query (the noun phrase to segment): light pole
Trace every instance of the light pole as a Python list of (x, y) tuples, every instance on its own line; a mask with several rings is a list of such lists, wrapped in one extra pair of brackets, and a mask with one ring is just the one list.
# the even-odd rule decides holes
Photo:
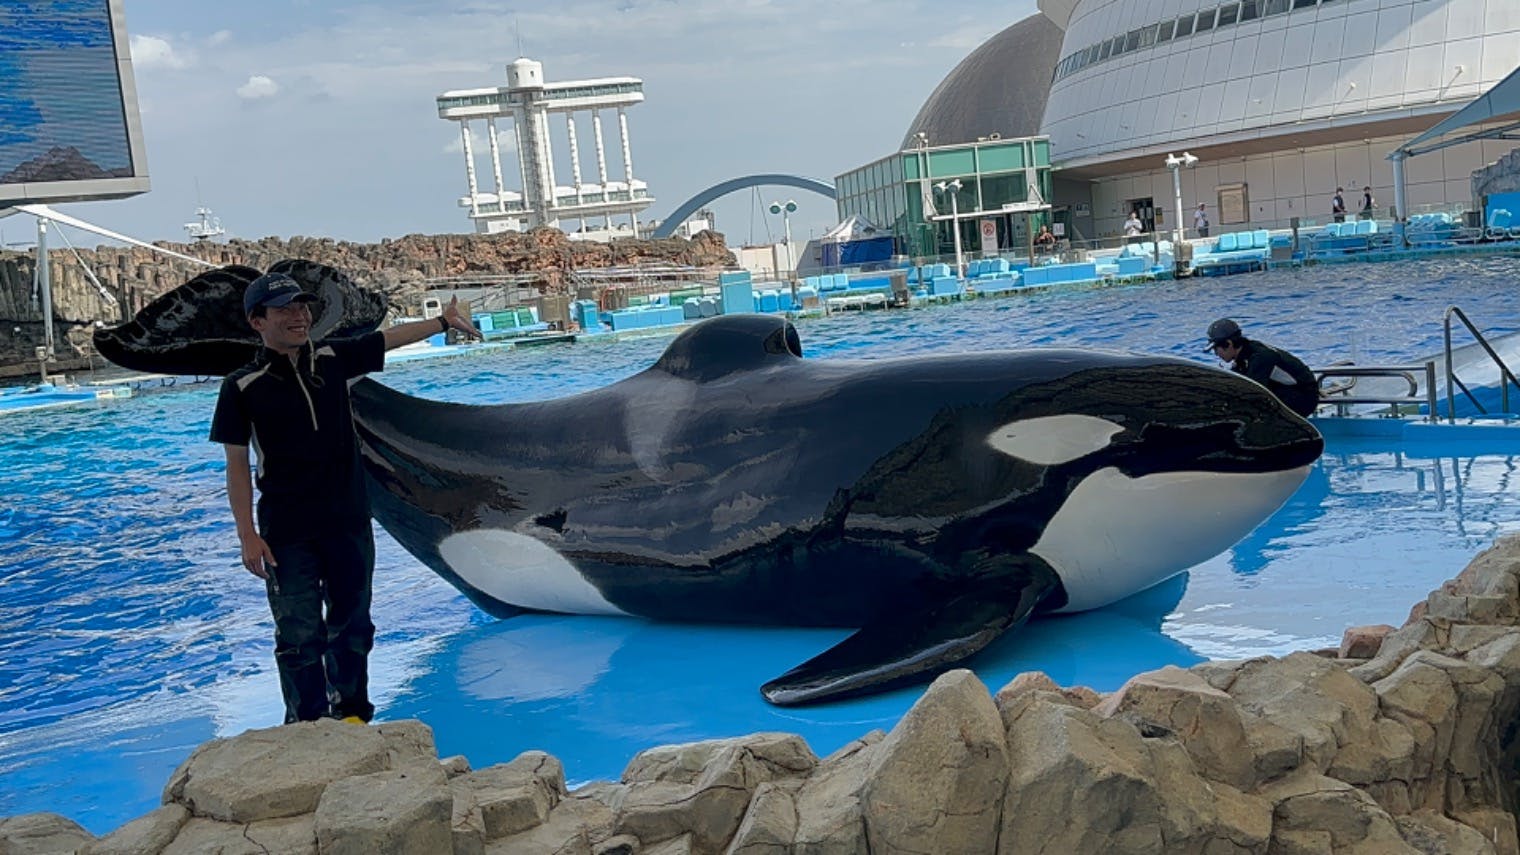
[(959, 230), (958, 205), (958, 193), (962, 187), (962, 183), (958, 178), (947, 182), (943, 181), (934, 184), (935, 188), (943, 193), (949, 191), (952, 210), (952, 227), (956, 257), (956, 276), (958, 280), (963, 276), (963, 258), (961, 236)]
[(792, 304), (795, 309), (797, 300), (797, 288), (795, 274), (795, 269), (789, 223), (789, 215), (797, 210), (797, 206), (794, 200), (788, 200), (784, 202), (772, 202), (769, 206), (770, 213), (782, 215), (784, 220), (787, 266), (787, 278), (790, 283), (792, 295)]
[(1198, 158), (1185, 151), (1180, 158), (1169, 153), (1165, 160), (1166, 165), (1172, 170), (1177, 218), (1174, 242), (1174, 257), (1180, 258), (1181, 246), (1185, 236), (1184, 212), (1180, 179), (1180, 169), (1184, 166), (1191, 168), (1198, 162)]

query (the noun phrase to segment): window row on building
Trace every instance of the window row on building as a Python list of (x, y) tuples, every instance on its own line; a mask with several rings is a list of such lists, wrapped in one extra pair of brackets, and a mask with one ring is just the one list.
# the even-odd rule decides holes
[(1347, 0), (1234, 0), (1223, 4), (1131, 30), (1070, 54), (1060, 60), (1054, 69), (1053, 80), (1058, 80), (1095, 64), (1178, 39), (1210, 32), (1217, 29), (1318, 5), (1345, 2)]

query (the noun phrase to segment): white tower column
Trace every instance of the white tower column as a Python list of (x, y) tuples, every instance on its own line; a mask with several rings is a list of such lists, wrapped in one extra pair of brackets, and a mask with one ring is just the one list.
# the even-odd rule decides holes
[(498, 210), (504, 213), (505, 209), (505, 187), (502, 169), (500, 147), (498, 137), (498, 131), (494, 117), (489, 117), (487, 121), (488, 129), (490, 136), (490, 150), (499, 208)]
[(527, 180), (524, 189), (526, 206), (531, 213), (529, 223), (530, 228), (546, 224), (551, 217), (547, 213), (552, 200), (552, 180), (548, 162), (549, 157), (548, 130), (546, 126), (546, 114), (532, 98), (527, 98), (522, 107), (524, 122), (523, 138)]
[(624, 164), (626, 180), (631, 194), (634, 177), (631, 159), (631, 150), (625, 108), (619, 107), (618, 114), (622, 156)]
[(478, 193), (478, 188), (473, 151), (473, 146), (468, 121), (461, 119), (460, 124), (463, 153), (466, 167), (467, 180), (471, 214), (472, 218), (479, 214)]
[(527, 195), (527, 191), (529, 186), (527, 168), (527, 156), (525, 151), (522, 131), (523, 123), (514, 117), (513, 127), (520, 180), (525, 205), (531, 205)]
[[(628, 198), (631, 205), (634, 197), (633, 183), (634, 179), (631, 158), (631, 148), (627, 123), (626, 110), (622, 107), (618, 107), (618, 114), (622, 156), (625, 169), (626, 182), (628, 186)], [(639, 237), (637, 215), (631, 208), (629, 212), (632, 231), (635, 238)]]
[(592, 115), (599, 179), (604, 191), (608, 180), (608, 176), (605, 153), (604, 140), (599, 111), (593, 111)]
[(573, 180), (573, 185), (579, 203), (582, 192), (582, 176), (579, 161), (579, 154), (575, 118), (573, 112), (566, 112), (569, 150)]
[[(547, 201), (550, 208), (556, 207), (557, 181), (553, 160), (553, 152), (552, 139), (549, 133), (549, 112), (545, 109), (542, 114), (543, 142), (544, 151), (543, 159), (547, 180)], [(546, 224), (551, 225), (557, 225), (557, 217), (551, 216)]]
[[(607, 187), (609, 179), (607, 169), (604, 141), (599, 111), (593, 110), (592, 114), (599, 178), (603, 193), (604, 202), (608, 201), (607, 192)], [(603, 222), (604, 229), (611, 229), (610, 215), (604, 215)]]

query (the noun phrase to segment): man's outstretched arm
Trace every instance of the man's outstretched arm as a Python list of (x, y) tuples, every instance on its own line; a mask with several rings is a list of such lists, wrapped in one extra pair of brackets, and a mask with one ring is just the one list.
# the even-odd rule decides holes
[[(421, 341), (444, 330), (437, 317), (389, 327), (383, 331), (386, 351), (399, 347)], [(441, 317), (448, 327), (460, 331), (473, 338), (479, 338), (480, 334), (466, 314), (459, 310), (457, 296), (444, 309)]]

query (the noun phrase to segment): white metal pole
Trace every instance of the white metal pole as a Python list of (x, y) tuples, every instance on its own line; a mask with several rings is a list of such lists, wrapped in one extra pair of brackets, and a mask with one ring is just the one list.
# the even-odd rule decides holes
[(43, 380), (46, 381), (45, 361), (53, 357), (55, 347), (50, 276), (50, 267), (47, 244), (48, 219), (38, 218), (38, 235), (36, 245), (36, 273), (44, 324), (44, 340), (46, 351), (43, 369)]
[(1407, 210), (1405, 165), (1406, 153), (1400, 150), (1396, 150), (1388, 156), (1392, 161), (1394, 185), (1394, 220), (1393, 229), (1401, 246), (1407, 245), (1407, 222), (1408, 214)]
[(959, 228), (958, 207), (958, 193), (959, 187), (950, 184), (947, 189), (951, 190), (952, 218), (952, 224), (956, 257), (956, 274), (958, 281), (963, 275), (963, 256), (961, 236)]
[(792, 240), (790, 232), (789, 219), (789, 211), (783, 206), (784, 227), (787, 253), (787, 262), (788, 278), (793, 280), (796, 267), (792, 247)]
[(787, 252), (788, 279), (790, 283), (793, 310), (797, 310), (797, 291), (796, 266), (792, 246), (792, 239), (790, 231), (789, 218), (790, 211), (785, 207), (783, 207), (784, 226)]
[(1182, 193), (1180, 182), (1180, 164), (1171, 166), (1173, 180), (1177, 218), (1175, 231), (1174, 246), (1174, 252), (1180, 252), (1181, 245), (1185, 237), (1184, 212)]

